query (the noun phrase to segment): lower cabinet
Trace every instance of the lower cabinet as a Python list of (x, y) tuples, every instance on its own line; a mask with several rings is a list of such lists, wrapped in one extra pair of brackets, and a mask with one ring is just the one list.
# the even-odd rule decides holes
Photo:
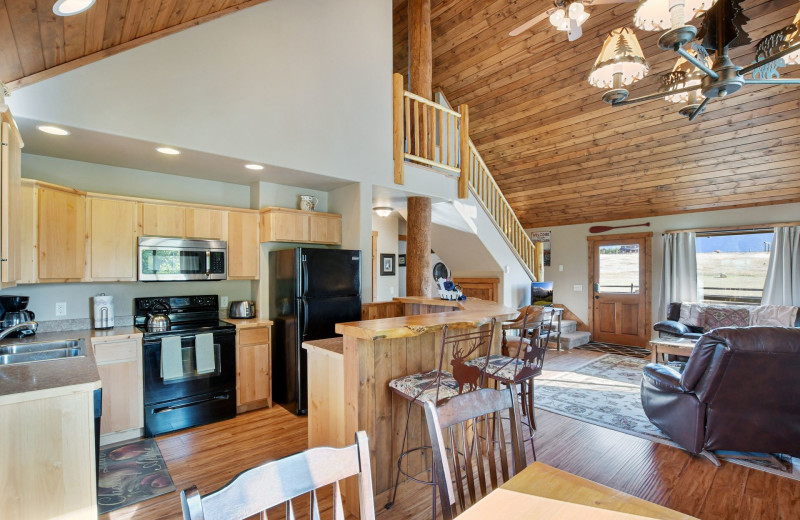
[(237, 330), (237, 411), (240, 413), (260, 408), (272, 406), (271, 359), (271, 345), (270, 336), (271, 330), (269, 326), (245, 328)]
[(143, 433), (144, 422), (142, 354), (142, 337), (122, 337), (106, 338), (93, 338), (92, 342), (98, 370), (102, 384), (101, 444), (108, 444), (124, 440), (140, 437)]

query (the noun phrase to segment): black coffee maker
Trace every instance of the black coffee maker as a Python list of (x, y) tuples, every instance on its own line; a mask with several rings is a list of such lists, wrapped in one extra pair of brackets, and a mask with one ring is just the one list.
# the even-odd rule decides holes
[[(34, 321), (35, 315), (32, 311), (26, 310), (29, 300), (29, 296), (22, 296), (8, 295), (6, 296), (0, 296), (0, 309), (3, 313), (0, 317), (0, 329), (4, 330), (24, 322)], [(11, 334), (12, 337), (20, 337), (35, 334), (34, 330), (25, 329)]]

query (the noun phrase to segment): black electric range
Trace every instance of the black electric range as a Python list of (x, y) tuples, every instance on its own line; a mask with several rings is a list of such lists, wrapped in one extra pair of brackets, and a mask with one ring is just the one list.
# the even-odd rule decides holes
[[(218, 297), (214, 295), (141, 298), (134, 299), (134, 324), (143, 334), (144, 410), (146, 436), (152, 436), (184, 428), (196, 426), (234, 417), (236, 413), (236, 374), (235, 325), (219, 319)], [(169, 380), (162, 377), (162, 339), (171, 336), (180, 338), (181, 364), (182, 374)], [(213, 371), (198, 373), (196, 367), (196, 337), (203, 334), (212, 334), (214, 362)], [(164, 330), (147, 330), (147, 316), (155, 310), (161, 314), (167, 308), (170, 325)]]

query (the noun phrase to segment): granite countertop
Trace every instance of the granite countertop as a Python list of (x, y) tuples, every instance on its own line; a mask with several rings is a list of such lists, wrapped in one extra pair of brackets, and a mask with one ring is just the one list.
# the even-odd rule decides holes
[(488, 323), (492, 318), (496, 318), (500, 321), (517, 316), (517, 310), (492, 302), (475, 299), (468, 299), (464, 304), (472, 300), (471, 305), (463, 310), (438, 313), (342, 323), (335, 324), (335, 333), (362, 339), (371, 340), (410, 337), (420, 335), (439, 330), (446, 324), (455, 328), (471, 328), (481, 326)]
[(237, 329), (254, 328), (262, 327), (266, 326), (270, 326), (274, 323), (270, 320), (256, 317), (256, 318), (243, 319), (225, 318), (220, 318), (224, 321), (235, 325)]
[(301, 343), (306, 350), (317, 349), (339, 355), (343, 355), (343, 337), (334, 337), (336, 338), (331, 338), (309, 341)]

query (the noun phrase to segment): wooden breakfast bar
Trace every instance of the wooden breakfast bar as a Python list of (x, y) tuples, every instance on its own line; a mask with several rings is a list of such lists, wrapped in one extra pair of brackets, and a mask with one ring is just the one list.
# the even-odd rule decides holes
[[(392, 488), (406, 421), (408, 401), (393, 394), (388, 385), (393, 378), (436, 369), (444, 325), (466, 332), (487, 327), (493, 317), (500, 321), (517, 316), (517, 310), (490, 302), (474, 299), (456, 303), (439, 300), (402, 298), (397, 300), (405, 309), (422, 314), (337, 324), (335, 331), (343, 336), (340, 343), (334, 339), (306, 342), (304, 346), (308, 353), (309, 379), (309, 446), (340, 446), (354, 443), (355, 431), (364, 430), (368, 434), (372, 459), (373, 488), (379, 508)], [(413, 406), (409, 426), (408, 447), (428, 444), (424, 415), (421, 407)], [(425, 472), (427, 465), (422, 452), (416, 452), (405, 458), (409, 474)], [(499, 352), (501, 333), (497, 325), (493, 342), (493, 352)], [(424, 313), (432, 307), (455, 307), (459, 310), (444, 312)], [(357, 496), (349, 483), (344, 486), (344, 495)], [(357, 515), (357, 504), (344, 505), (348, 511)], [(336, 396), (338, 380), (341, 394)], [(444, 361), (450, 361), (447, 352)]]

